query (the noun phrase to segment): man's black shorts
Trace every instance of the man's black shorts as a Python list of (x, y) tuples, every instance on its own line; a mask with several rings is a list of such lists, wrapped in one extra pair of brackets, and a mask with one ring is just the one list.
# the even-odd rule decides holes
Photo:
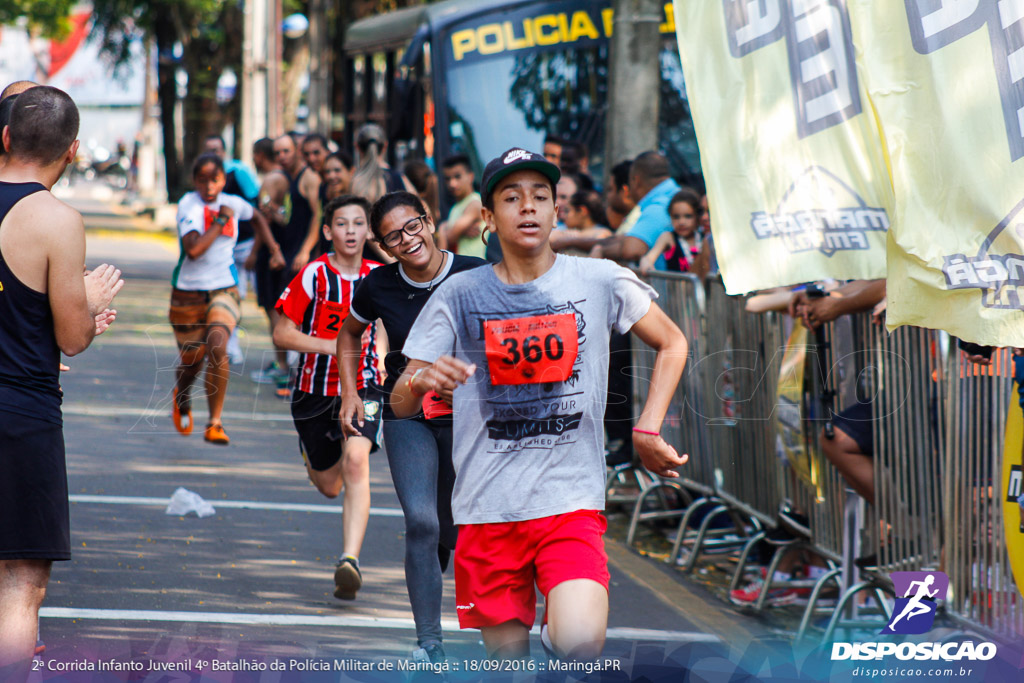
[(864, 403), (858, 402), (834, 415), (832, 420), (834, 427), (841, 430), (856, 442), (863, 454), (870, 457), (874, 457), (873, 442), (873, 432), (872, 403), (868, 402)]
[(267, 310), (271, 310), (275, 307), (280, 296), (290, 283), (296, 274), (291, 267), (296, 255), (297, 250), (283, 254), (286, 262), (285, 268), (277, 270), (271, 270), (269, 266), (269, 251), (262, 246), (257, 256), (256, 265), (254, 269), (256, 284), (257, 301), (259, 306)]
[(16, 414), (0, 411), (0, 560), (26, 559), (67, 560), (71, 559), (70, 544), (68, 492), (65, 459), (65, 449), (61, 425)]
[[(338, 416), (341, 408), (341, 398), (316, 395), (296, 390), (292, 394), (292, 412), (294, 423), (299, 435), (300, 448), (314, 471), (327, 470), (336, 464), (341, 457), (344, 440)], [(359, 391), (364, 404), (364, 423), (361, 428), (353, 421), (360, 434), (371, 441), (371, 454), (379, 449), (381, 441), (384, 393), (380, 387), (370, 385)]]

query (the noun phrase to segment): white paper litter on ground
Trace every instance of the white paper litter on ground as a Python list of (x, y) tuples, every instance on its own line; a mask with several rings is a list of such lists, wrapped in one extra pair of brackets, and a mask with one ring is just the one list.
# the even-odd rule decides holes
[(186, 515), (194, 511), (199, 518), (215, 515), (215, 508), (201, 497), (201, 496), (180, 486), (172, 495), (168, 506), (166, 510), (166, 514), (171, 515)]

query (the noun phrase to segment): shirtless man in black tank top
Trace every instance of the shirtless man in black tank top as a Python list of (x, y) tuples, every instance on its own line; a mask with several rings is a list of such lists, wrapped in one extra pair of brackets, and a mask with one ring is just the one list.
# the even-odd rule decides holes
[[(293, 277), (309, 262), (311, 253), (319, 241), (321, 208), (319, 200), (320, 176), (306, 165), (293, 137), (288, 133), (274, 140), (274, 160), (281, 170), (267, 177), (261, 190), (260, 208), (270, 223), (272, 232), (279, 245), (288, 264), (284, 269), (277, 271), (270, 270), (265, 250), (261, 249), (256, 262), (257, 296), (259, 305), (265, 310), (270, 320), (271, 333), (281, 317), (275, 308), (278, 299)], [(286, 351), (277, 349), (277, 371), (287, 377)], [(279, 390), (283, 389), (284, 382), (279, 382)], [(263, 374), (273, 371), (268, 368)]]
[(117, 269), (106, 264), (83, 276), (85, 236), (82, 216), (48, 192), (77, 154), (78, 111), (71, 99), (60, 90), (42, 85), (20, 95), (1, 134), (8, 158), (0, 174), (0, 316), (5, 322), (0, 328), (0, 474), (0, 540), (0, 680), (25, 680), (36, 640), (38, 616), (53, 561), (70, 559), (67, 489), (58, 372), (61, 351), (70, 356), (83, 352), (114, 320), (116, 313), (107, 307), (123, 284)]

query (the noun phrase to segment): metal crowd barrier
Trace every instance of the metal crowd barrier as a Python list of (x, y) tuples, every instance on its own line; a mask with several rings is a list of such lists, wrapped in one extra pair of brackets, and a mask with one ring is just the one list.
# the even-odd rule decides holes
[(1014, 580), (1004, 530), (1003, 499), (1006, 494), (1003, 481), (1003, 457), (1006, 417), (1011, 405), (1017, 406), (1017, 397), (1012, 394), (1012, 368), (1009, 351), (1002, 350), (993, 355), (991, 367), (975, 366), (956, 354), (950, 354), (948, 365), (950, 404), (947, 408), (947, 456), (943, 492), (945, 502), (945, 571), (949, 575), (952, 598), (946, 606), (948, 615), (968, 630), (979, 632), (993, 639), (1019, 642), (1024, 635), (1024, 601)]
[[(942, 471), (945, 446), (944, 404), (945, 400), (944, 360), (948, 354), (949, 339), (945, 333), (903, 326), (889, 335), (880, 325), (872, 325), (864, 315), (853, 318), (860, 353), (867, 359), (865, 381), (860, 384), (860, 398), (871, 401), (875, 504), (866, 510), (859, 498), (852, 497), (844, 514), (848, 530), (844, 555), (848, 560), (861, 554), (861, 548), (871, 548), (878, 559), (874, 566), (859, 575), (849, 561), (844, 562), (842, 585), (846, 588), (824, 635), (829, 640), (837, 627), (863, 627), (868, 622), (881, 629), (889, 621), (893, 589), (888, 572), (939, 568), (942, 531)], [(858, 594), (868, 592), (876, 599), (869, 615), (857, 605)]]
[[(813, 588), (797, 636), (803, 637), (829, 583), (841, 593), (825, 635), (828, 639), (837, 628), (871, 628), (890, 616), (893, 590), (889, 572), (940, 569), (949, 574), (952, 596), (945, 612), (966, 630), (1017, 639), (1024, 634), (1024, 603), (1014, 583), (1003, 533), (1001, 463), (1005, 417), (1012, 398), (1008, 352), (997, 352), (994, 372), (967, 363), (944, 332), (902, 327), (890, 334), (866, 314), (847, 316), (827, 326), (809, 352), (821, 354), (821, 371), (812, 375), (813, 393), (832, 392), (835, 412), (873, 397), (875, 506), (867, 506), (852, 492), (822, 452), (822, 428), (829, 417), (823, 403), (809, 401), (804, 438), (815, 485), (800, 477), (779, 457), (776, 396), (782, 357), (793, 322), (786, 315), (747, 313), (745, 297), (728, 297), (719, 278), (702, 285), (694, 277), (656, 273), (645, 278), (661, 295), (659, 303), (689, 339), (691, 355), (663, 431), (667, 441), (691, 455), (678, 480), (665, 482), (650, 474), (636, 500), (628, 539), (631, 544), (640, 522), (680, 517), (669, 561), (691, 570), (704, 553), (726, 550), (739, 554), (731, 587), (739, 585), (752, 550), (779, 521), (778, 511), (784, 503), (808, 516), (809, 535), (776, 548), (766, 574), (771, 577), (785, 554), (804, 548), (824, 558), (830, 570), (816, 581), (765, 582), (755, 609), (764, 608), (768, 591), (780, 585)], [(635, 404), (642, 407), (654, 353), (638, 342), (633, 346)], [(660, 492), (672, 487), (684, 492), (682, 509), (651, 509)], [(851, 562), (863, 549), (875, 550), (877, 566), (858, 572)], [(874, 597), (874, 606), (867, 609), (857, 595), (865, 591)]]
[[(704, 387), (697, 374), (686, 372), (677, 389), (662, 428), (663, 437), (689, 455), (689, 462), (680, 471), (680, 479), (662, 480), (635, 466), (623, 466), (615, 469), (609, 476), (609, 488), (622, 481), (631, 470), (643, 486), (633, 501), (634, 506), (627, 542), (632, 545), (639, 523), (682, 516), (682, 510), (666, 505), (665, 489), (676, 490), (686, 508), (713, 492), (713, 474), (706, 428), (700, 416), (686, 409), (687, 404), (704, 404)], [(703, 285), (699, 279), (690, 274), (660, 274), (646, 279), (659, 295), (657, 303), (682, 330), (689, 341), (688, 366), (706, 353), (704, 332), (705, 316), (705, 299)], [(634, 414), (639, 414), (647, 398), (650, 374), (654, 366), (656, 353), (643, 343), (633, 343), (632, 348)]]

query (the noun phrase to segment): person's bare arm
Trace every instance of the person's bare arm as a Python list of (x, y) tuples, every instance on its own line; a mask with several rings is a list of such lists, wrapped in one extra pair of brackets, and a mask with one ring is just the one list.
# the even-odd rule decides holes
[(390, 398), (390, 404), (395, 415), (400, 418), (411, 417), (419, 412), (423, 396), (431, 391), (435, 392), (451, 404), (452, 394), (456, 387), (466, 382), (476, 372), (476, 366), (450, 356), (442, 356), (432, 364), (417, 360), (411, 360), (397, 382)]
[(686, 463), (688, 456), (679, 454), (659, 436), (663, 421), (683, 371), (688, 353), (688, 342), (678, 326), (653, 302), (648, 313), (632, 327), (631, 331), (643, 342), (657, 351), (646, 403), (635, 428), (643, 431), (633, 431), (633, 445), (645, 467), (652, 472), (665, 477), (679, 477), (673, 469)]
[[(253, 248), (250, 257), (258, 252), (261, 245), (267, 244), (270, 256), (269, 266), (271, 270), (279, 270), (287, 265), (279, 245), (274, 238), (270, 229), (269, 224), (263, 215), (259, 211), (254, 211), (252, 222), (254, 227), (255, 239)], [(253, 267), (255, 264), (255, 260), (253, 260)], [(246, 264), (248, 268), (248, 258)]]
[(645, 255), (649, 250), (647, 243), (640, 239), (629, 235), (619, 235), (603, 240), (597, 241), (601, 257), (621, 262), (637, 261)]
[(480, 223), (482, 219), (481, 211), (482, 207), (481, 201), (475, 199), (468, 204), (460, 217), (452, 224), (448, 224), (445, 234), (446, 238), (450, 244), (454, 244), (460, 239), (464, 237), (478, 237), (480, 233)]
[(278, 171), (273, 171), (265, 177), (259, 192), (259, 210), (269, 222), (282, 226), (285, 222), (279, 212), (284, 203), (285, 197), (288, 191), (288, 182), (286, 177)]
[(674, 233), (670, 232), (666, 232), (659, 236), (654, 245), (639, 261), (639, 267), (640, 271), (645, 273), (653, 268), (658, 259), (665, 251), (671, 247), (674, 241)]
[(886, 286), (884, 278), (876, 280), (856, 280), (845, 284), (829, 292), (827, 297), (809, 298), (804, 290), (793, 295), (789, 308), (791, 315), (802, 318), (808, 329), (815, 329), (844, 315), (869, 310), (885, 298)]
[[(567, 231), (553, 231), (551, 236), (553, 250), (559, 251), (570, 250), (577, 250), (586, 252), (590, 252), (594, 247), (607, 241), (607, 240), (594, 237), (588, 237), (575, 234), (575, 231)], [(558, 249), (553, 247), (557, 243)]]
[[(85, 255), (85, 238), (84, 225), (80, 214), (64, 205), (46, 206), (46, 228), (40, 234), (47, 252), (47, 292), (54, 321), (54, 331), (58, 346), (66, 356), (78, 355), (89, 346), (96, 335), (106, 329), (113, 320), (109, 305), (123, 285), (119, 270), (105, 263), (87, 274), (83, 274)], [(25, 218), (33, 221), (31, 212)]]
[(281, 315), (274, 328), (272, 337), (274, 345), (278, 348), (295, 351), (302, 353), (314, 353), (328, 355), (333, 355), (337, 349), (336, 340), (316, 337), (303, 333), (293, 321), (285, 315)]
[(367, 325), (358, 320), (350, 313), (344, 322), (337, 338), (335, 351), (338, 363), (342, 401), (342, 405), (339, 417), (343, 433), (347, 436), (356, 436), (360, 433), (351, 424), (354, 417), (361, 426), (365, 417), (362, 401), (358, 395), (356, 378), (358, 373), (358, 365), (361, 354), (361, 340)]
[(192, 230), (181, 237), (182, 248), (190, 259), (199, 259), (223, 233), (225, 227), (233, 214), (232, 210), (225, 205), (221, 207), (218, 216), (209, 229), (201, 233), (197, 230)]
[(315, 172), (304, 173), (298, 190), (309, 203), (312, 210), (312, 214), (305, 239), (292, 263), (292, 272), (297, 272), (308, 263), (312, 251), (315, 247), (319, 240), (321, 224), (321, 210), (319, 199), (320, 178)]
[(701, 251), (691, 266), (690, 270), (693, 274), (702, 279), (707, 276), (711, 269), (711, 245), (712, 243), (710, 239), (705, 238), (702, 243)]

